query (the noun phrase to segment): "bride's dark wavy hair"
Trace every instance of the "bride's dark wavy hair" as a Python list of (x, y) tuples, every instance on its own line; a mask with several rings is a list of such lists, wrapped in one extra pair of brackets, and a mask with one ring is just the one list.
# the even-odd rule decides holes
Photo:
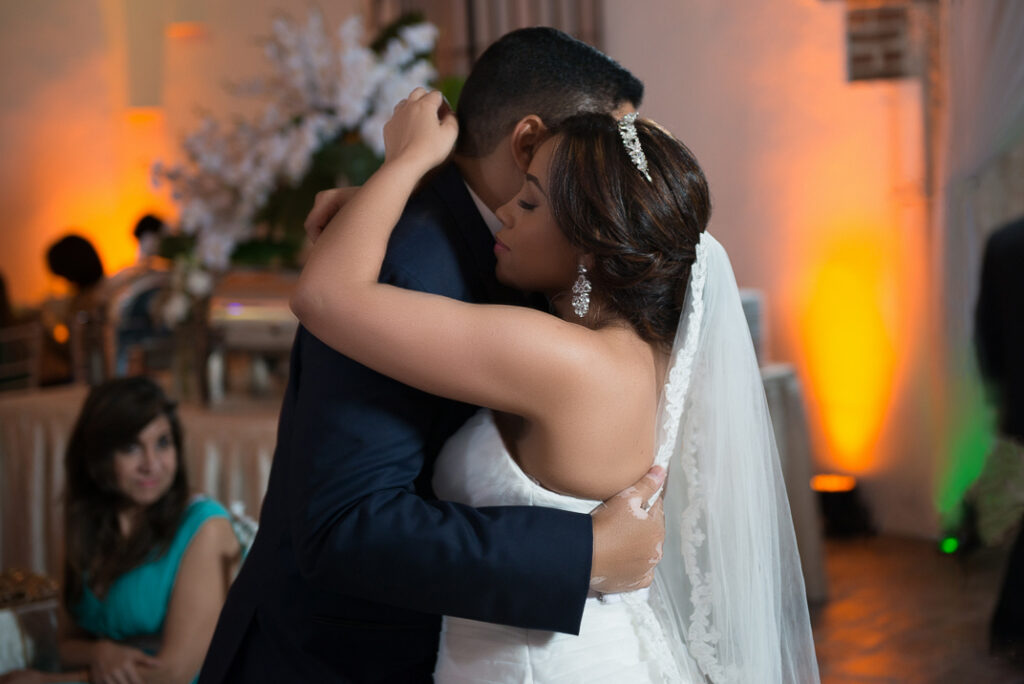
[(690, 150), (671, 134), (653, 122), (637, 118), (635, 128), (647, 161), (651, 182), (636, 167), (625, 148), (615, 119), (608, 114), (581, 114), (569, 118), (550, 131), (557, 139), (549, 171), (549, 195), (554, 218), (573, 246), (594, 257), (587, 274), (592, 283), (598, 323), (610, 314), (628, 321), (644, 340), (671, 348), (679, 320), (697, 244), (710, 219), (711, 205), (708, 186), (703, 172)]
[[(71, 611), (80, 599), (86, 584), (97, 593), (103, 594), (119, 576), (153, 557), (165, 552), (173, 539), (187, 506), (189, 491), (183, 448), (182, 432), (175, 405), (151, 379), (141, 377), (110, 380), (92, 389), (85, 401), (72, 432), (65, 455), (65, 564), (63, 593), (66, 607)], [(120, 533), (117, 513), (128, 502), (117, 486), (113, 463), (116, 452), (135, 443), (140, 432), (161, 414), (168, 419), (177, 456), (177, 468), (171, 486), (163, 496), (144, 510), (141, 522), (128, 538)]]

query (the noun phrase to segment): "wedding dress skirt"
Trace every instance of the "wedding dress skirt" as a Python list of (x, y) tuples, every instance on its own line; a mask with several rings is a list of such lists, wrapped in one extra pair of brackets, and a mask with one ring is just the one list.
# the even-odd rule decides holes
[[(666, 633), (650, 602), (649, 590), (586, 599), (579, 636), (505, 626), (446, 616), (443, 623), (434, 682), (452, 684), (489, 682), (493, 684), (603, 682), (622, 684), (657, 682), (686, 683), (700, 681), (691, 662), (679, 667), (668, 644)], [(480, 410), (445, 445), (436, 464), (433, 484), (437, 497), (478, 507), (505, 505), (536, 505), (589, 514), (600, 502), (575, 498), (549, 491), (528, 477), (509, 456), (489, 410)]]

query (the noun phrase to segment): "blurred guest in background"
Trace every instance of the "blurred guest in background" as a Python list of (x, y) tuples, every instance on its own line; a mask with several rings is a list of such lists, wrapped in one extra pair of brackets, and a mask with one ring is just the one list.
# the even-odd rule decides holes
[(0, 273), (0, 327), (4, 327), (13, 324), (15, 320), (6, 285), (6, 281), (2, 273)]
[(90, 391), (73, 430), (66, 454), (65, 536), (65, 568), (59, 649), (63, 666), (74, 671), (62, 675), (24, 671), (6, 681), (83, 681), (111, 683), (136, 682), (190, 682), (198, 674), (231, 579), (242, 552), (226, 510), (213, 499), (190, 496), (182, 451), (182, 432), (175, 408), (156, 384), (145, 377), (110, 380)]
[(105, 289), (110, 292), (122, 289), (129, 286), (138, 279), (154, 272), (163, 272), (167, 270), (166, 260), (160, 258), (159, 254), (160, 244), (164, 234), (166, 226), (163, 220), (152, 214), (146, 214), (137, 221), (132, 230), (132, 234), (137, 242), (137, 258), (135, 263), (119, 271), (109, 279)]
[(166, 230), (166, 223), (160, 218), (152, 214), (147, 214), (138, 220), (133, 229), (133, 234), (138, 244), (138, 263), (146, 263), (159, 254), (160, 242)]
[(980, 534), (985, 541), (994, 542), (1005, 540), (1016, 530), (1017, 534), (991, 624), (990, 636), (992, 648), (1024, 663), (1024, 528), (1020, 525), (1024, 510), (1024, 303), (1024, 217), (992, 233), (985, 248), (975, 323), (975, 338), (979, 367), (998, 414), (998, 436), (973, 493)]
[[(138, 243), (138, 261), (110, 277), (104, 289), (106, 296), (106, 323), (110, 326), (115, 346), (113, 352), (114, 376), (123, 376), (132, 371), (131, 357), (136, 351), (141, 352), (143, 346), (150, 342), (168, 339), (169, 332), (157, 323), (158, 318), (153, 311), (154, 302), (170, 283), (170, 274), (167, 261), (159, 256), (160, 244), (167, 226), (162, 219), (152, 214), (146, 214), (137, 221), (132, 232)], [(142, 372), (137, 366), (135, 372)]]
[(104, 359), (96, 350), (102, 349), (100, 337), (101, 309), (103, 299), (104, 269), (98, 253), (90, 241), (81, 235), (72, 233), (61, 238), (50, 246), (46, 254), (46, 261), (50, 272), (66, 281), (70, 288), (70, 295), (59, 311), (52, 311), (53, 307), (45, 305), (42, 313), (44, 326), (50, 333), (43, 351), (41, 384), (54, 384), (74, 379), (83, 380), (105, 376)]
[(79, 234), (69, 234), (52, 244), (46, 254), (47, 265), (52, 273), (66, 280), (72, 286), (72, 297), (84, 298), (93, 295), (104, 278), (104, 268), (97, 252), (89, 240)]

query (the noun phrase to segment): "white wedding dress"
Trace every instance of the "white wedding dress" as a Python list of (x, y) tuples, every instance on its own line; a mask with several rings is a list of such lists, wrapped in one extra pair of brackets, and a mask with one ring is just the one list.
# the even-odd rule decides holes
[[(445, 616), (434, 679), (441, 684), (489, 682), (495, 684), (597, 682), (624, 684), (655, 682), (733, 684), (818, 684), (819, 678), (797, 546), (762, 382), (731, 265), (723, 247), (707, 232), (698, 242), (658, 413), (655, 463), (669, 468), (664, 499), (666, 527), (663, 557), (650, 590), (587, 599), (578, 636), (509, 627)], [(550, 492), (528, 477), (509, 456), (489, 410), (482, 410), (469, 420), (446, 444), (435, 466), (434, 489), (440, 498), (475, 506), (532, 505), (588, 513), (600, 503)]]
[[(633, 592), (586, 599), (579, 636), (499, 625), (445, 616), (434, 680), (440, 684), (473, 683), (517, 684), (521, 682), (640, 684), (655, 682), (693, 682), (702, 681), (679, 673), (661, 625), (649, 602), (649, 589)], [(478, 507), (509, 505), (543, 506), (588, 514), (601, 502), (576, 498), (547, 490), (526, 475), (508, 454), (489, 409), (477, 412), (445, 445), (435, 465), (434, 488), (437, 497)]]

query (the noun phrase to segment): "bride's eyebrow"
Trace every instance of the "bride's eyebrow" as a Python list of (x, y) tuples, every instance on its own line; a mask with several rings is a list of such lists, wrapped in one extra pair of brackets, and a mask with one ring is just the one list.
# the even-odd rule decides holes
[(540, 183), (537, 177), (536, 177), (531, 174), (527, 173), (526, 176), (526, 180), (533, 183), (542, 194), (547, 197), (546, 193)]

